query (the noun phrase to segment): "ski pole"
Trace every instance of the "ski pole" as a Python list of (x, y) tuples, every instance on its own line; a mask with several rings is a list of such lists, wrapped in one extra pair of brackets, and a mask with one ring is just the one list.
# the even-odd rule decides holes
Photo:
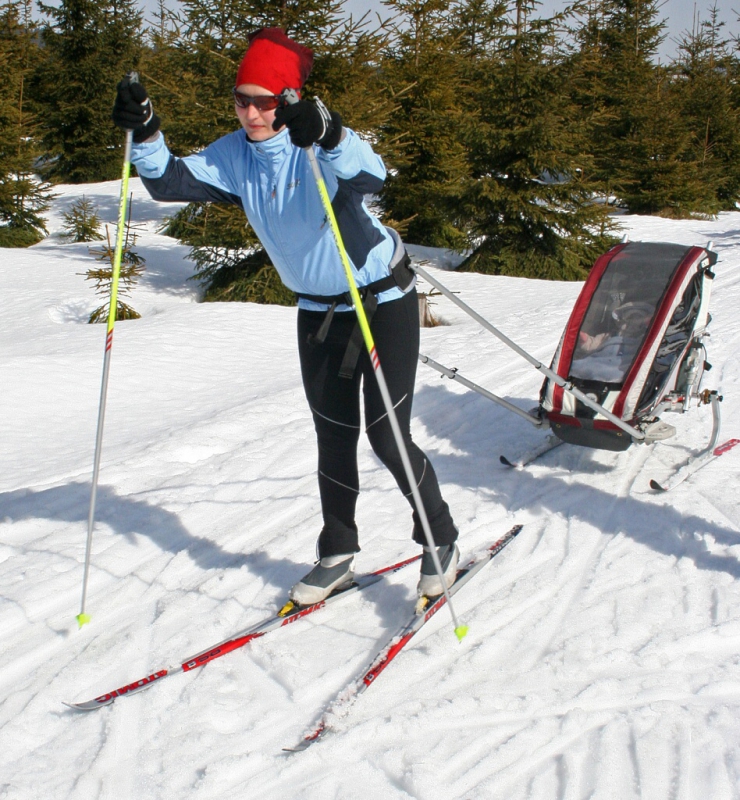
[[(411, 491), (415, 505), (436, 571), (441, 581), (446, 602), (450, 610), (456, 637), (461, 641), (468, 632), (468, 627), (459, 623), (446, 584), (429, 523), (394, 407), (377, 352), (372, 334), (350, 263), (322, 174), (312, 145), (305, 148), (326, 215), (330, 222), (331, 228), (344, 269), (358, 321), (374, 372)], [(295, 90), (284, 90), (283, 97), (288, 104), (293, 104), (299, 101)], [(327, 119), (328, 113), (322, 103), (317, 99), (318, 108)]]
[[(95, 514), (98, 478), (99, 474), (106, 403), (114, 325), (116, 320), (118, 288), (122, 258), (125, 221), (127, 210), (128, 184), (129, 180), (133, 131), (128, 129), (126, 133), (116, 242), (113, 265), (110, 302), (105, 343), (103, 371), (99, 407), (91, 493), (81, 603), (80, 613), (76, 617), (80, 628), (91, 620), (85, 610), (90, 564), (92, 539)], [(138, 82), (138, 73), (132, 72), (128, 76), (131, 83)]]

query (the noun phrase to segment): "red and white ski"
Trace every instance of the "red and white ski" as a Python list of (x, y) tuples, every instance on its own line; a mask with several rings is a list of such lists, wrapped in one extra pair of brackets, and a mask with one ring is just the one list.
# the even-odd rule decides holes
[(650, 480), (650, 486), (654, 491), (665, 492), (670, 491), (716, 458), (727, 452), (740, 443), (740, 439), (734, 438), (705, 452), (691, 458), (667, 480), (659, 483), (657, 480)]
[(91, 711), (113, 703), (117, 698), (129, 696), (148, 688), (154, 683), (178, 673), (191, 671), (244, 646), (269, 632), (291, 624), (337, 601), (378, 582), (386, 575), (391, 574), (419, 560), (422, 556), (418, 555), (403, 561), (358, 577), (346, 588), (337, 590), (324, 600), (312, 605), (300, 607), (289, 603), (277, 613), (266, 620), (184, 660), (178, 665), (155, 670), (142, 678), (105, 693), (91, 700), (78, 703), (63, 703), (73, 709), (83, 711)]
[[(446, 603), (445, 595), (430, 599), (426, 605), (418, 604), (411, 617), (376, 655), (369, 667), (342, 690), (325, 708), (318, 721), (295, 746), (282, 749), (291, 752), (300, 752), (307, 749), (331, 729), (331, 717), (346, 711), (356, 698), (371, 686), (390, 663), (422, 628)], [(458, 570), (456, 579), (449, 591), (450, 597), (456, 593), (517, 536), (522, 529), (522, 525), (516, 525), (481, 554), (471, 558), (466, 565)]]

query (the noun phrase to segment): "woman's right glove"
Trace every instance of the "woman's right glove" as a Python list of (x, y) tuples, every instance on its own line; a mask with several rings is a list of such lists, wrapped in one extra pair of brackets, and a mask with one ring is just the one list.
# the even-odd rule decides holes
[(301, 100), (293, 104), (282, 104), (275, 112), (275, 117), (272, 127), (276, 132), (283, 126), (287, 126), (292, 143), (296, 146), (302, 148), (308, 147), (315, 143), (326, 150), (332, 150), (339, 144), (342, 138), (342, 123), (340, 115), (335, 112), (329, 112), (323, 104), (318, 105), (306, 100)]
[(117, 94), (112, 113), (112, 119), (117, 126), (127, 131), (133, 131), (133, 142), (140, 143), (153, 136), (160, 128), (160, 119), (154, 112), (145, 88), (139, 82), (132, 82), (127, 75), (118, 85)]

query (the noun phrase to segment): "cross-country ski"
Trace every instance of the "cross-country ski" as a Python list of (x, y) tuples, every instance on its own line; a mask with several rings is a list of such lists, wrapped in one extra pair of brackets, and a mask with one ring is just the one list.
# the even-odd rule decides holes
[[(329, 719), (346, 711), (355, 698), (375, 683), (376, 679), (444, 605), (448, 600), (443, 594), (433, 598), (421, 597), (410, 618), (379, 652), (367, 669), (341, 692), (324, 711), (319, 721), (301, 740), (296, 746), (283, 748), (287, 751), (294, 752), (303, 751), (316, 742), (326, 734), (330, 726)], [(473, 558), (457, 571), (456, 579), (449, 589), (450, 597), (461, 589), (520, 533), (522, 526), (516, 525), (478, 556)]]
[(213, 661), (244, 646), (274, 630), (290, 625), (327, 606), (347, 597), (376, 583), (384, 576), (394, 573), (419, 560), (420, 556), (415, 556), (401, 562), (358, 577), (346, 586), (335, 590), (325, 599), (307, 606), (297, 606), (289, 602), (278, 612), (264, 621), (211, 646), (196, 654), (186, 658), (178, 665), (155, 670), (146, 676), (105, 693), (91, 700), (76, 703), (64, 702), (68, 707), (82, 711), (90, 711), (113, 703), (116, 699), (130, 696), (150, 687), (153, 683), (181, 672), (187, 672), (200, 668)]

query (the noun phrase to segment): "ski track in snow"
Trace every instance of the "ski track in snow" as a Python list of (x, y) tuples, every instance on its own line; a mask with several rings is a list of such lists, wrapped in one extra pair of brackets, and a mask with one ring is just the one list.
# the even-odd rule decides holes
[[(116, 223), (118, 183), (58, 188), (47, 240), (28, 250), (2, 250), (0, 340), (3, 465), (0, 482), (0, 799), (373, 798), (556, 800), (727, 800), (740, 797), (740, 447), (726, 453), (665, 496), (648, 488), (707, 440), (712, 421), (708, 408), (668, 420), (680, 430), (676, 439), (615, 454), (562, 446), (521, 471), (501, 467), (498, 455), (517, 456), (545, 435), (488, 401), (420, 364), (413, 421), (415, 438), (431, 457), (460, 530), (463, 551), (481, 549), (518, 522), (525, 526), (519, 537), (455, 598), (456, 611), (471, 631), (458, 645), (444, 609), (317, 745), (301, 755), (283, 753), (405, 619), (414, 598), (415, 570), (412, 566), (361, 593), (217, 661), (87, 715), (67, 710), (60, 701), (86, 700), (186, 658), (271, 614), (311, 562), (321, 522), (315, 482), (315, 437), (300, 383), (292, 309), (236, 304), (200, 304), (186, 250), (156, 232), (169, 208), (153, 202), (134, 179), (133, 218), (143, 226), (136, 250), (147, 259), (146, 271), (128, 300), (143, 319), (116, 324), (88, 598), (92, 622), (79, 632), (74, 619), (79, 607), (105, 327), (84, 324), (98, 300), (80, 274), (94, 263), (86, 247), (59, 239), (63, 211), (83, 193), (98, 204), (103, 220)], [(740, 213), (726, 213), (709, 222), (620, 217), (631, 239), (701, 244), (713, 239), (718, 255), (706, 386), (723, 392), (721, 441), (740, 436)], [(443, 282), (535, 357), (548, 363), (581, 285), (440, 272)], [(535, 406), (541, 375), (442, 297), (432, 308), (445, 325), (422, 331), (422, 352), (525, 409)], [(363, 440), (360, 453), (361, 572), (413, 555), (408, 506)], [(449, 266), (449, 255), (412, 247), (411, 253)]]

